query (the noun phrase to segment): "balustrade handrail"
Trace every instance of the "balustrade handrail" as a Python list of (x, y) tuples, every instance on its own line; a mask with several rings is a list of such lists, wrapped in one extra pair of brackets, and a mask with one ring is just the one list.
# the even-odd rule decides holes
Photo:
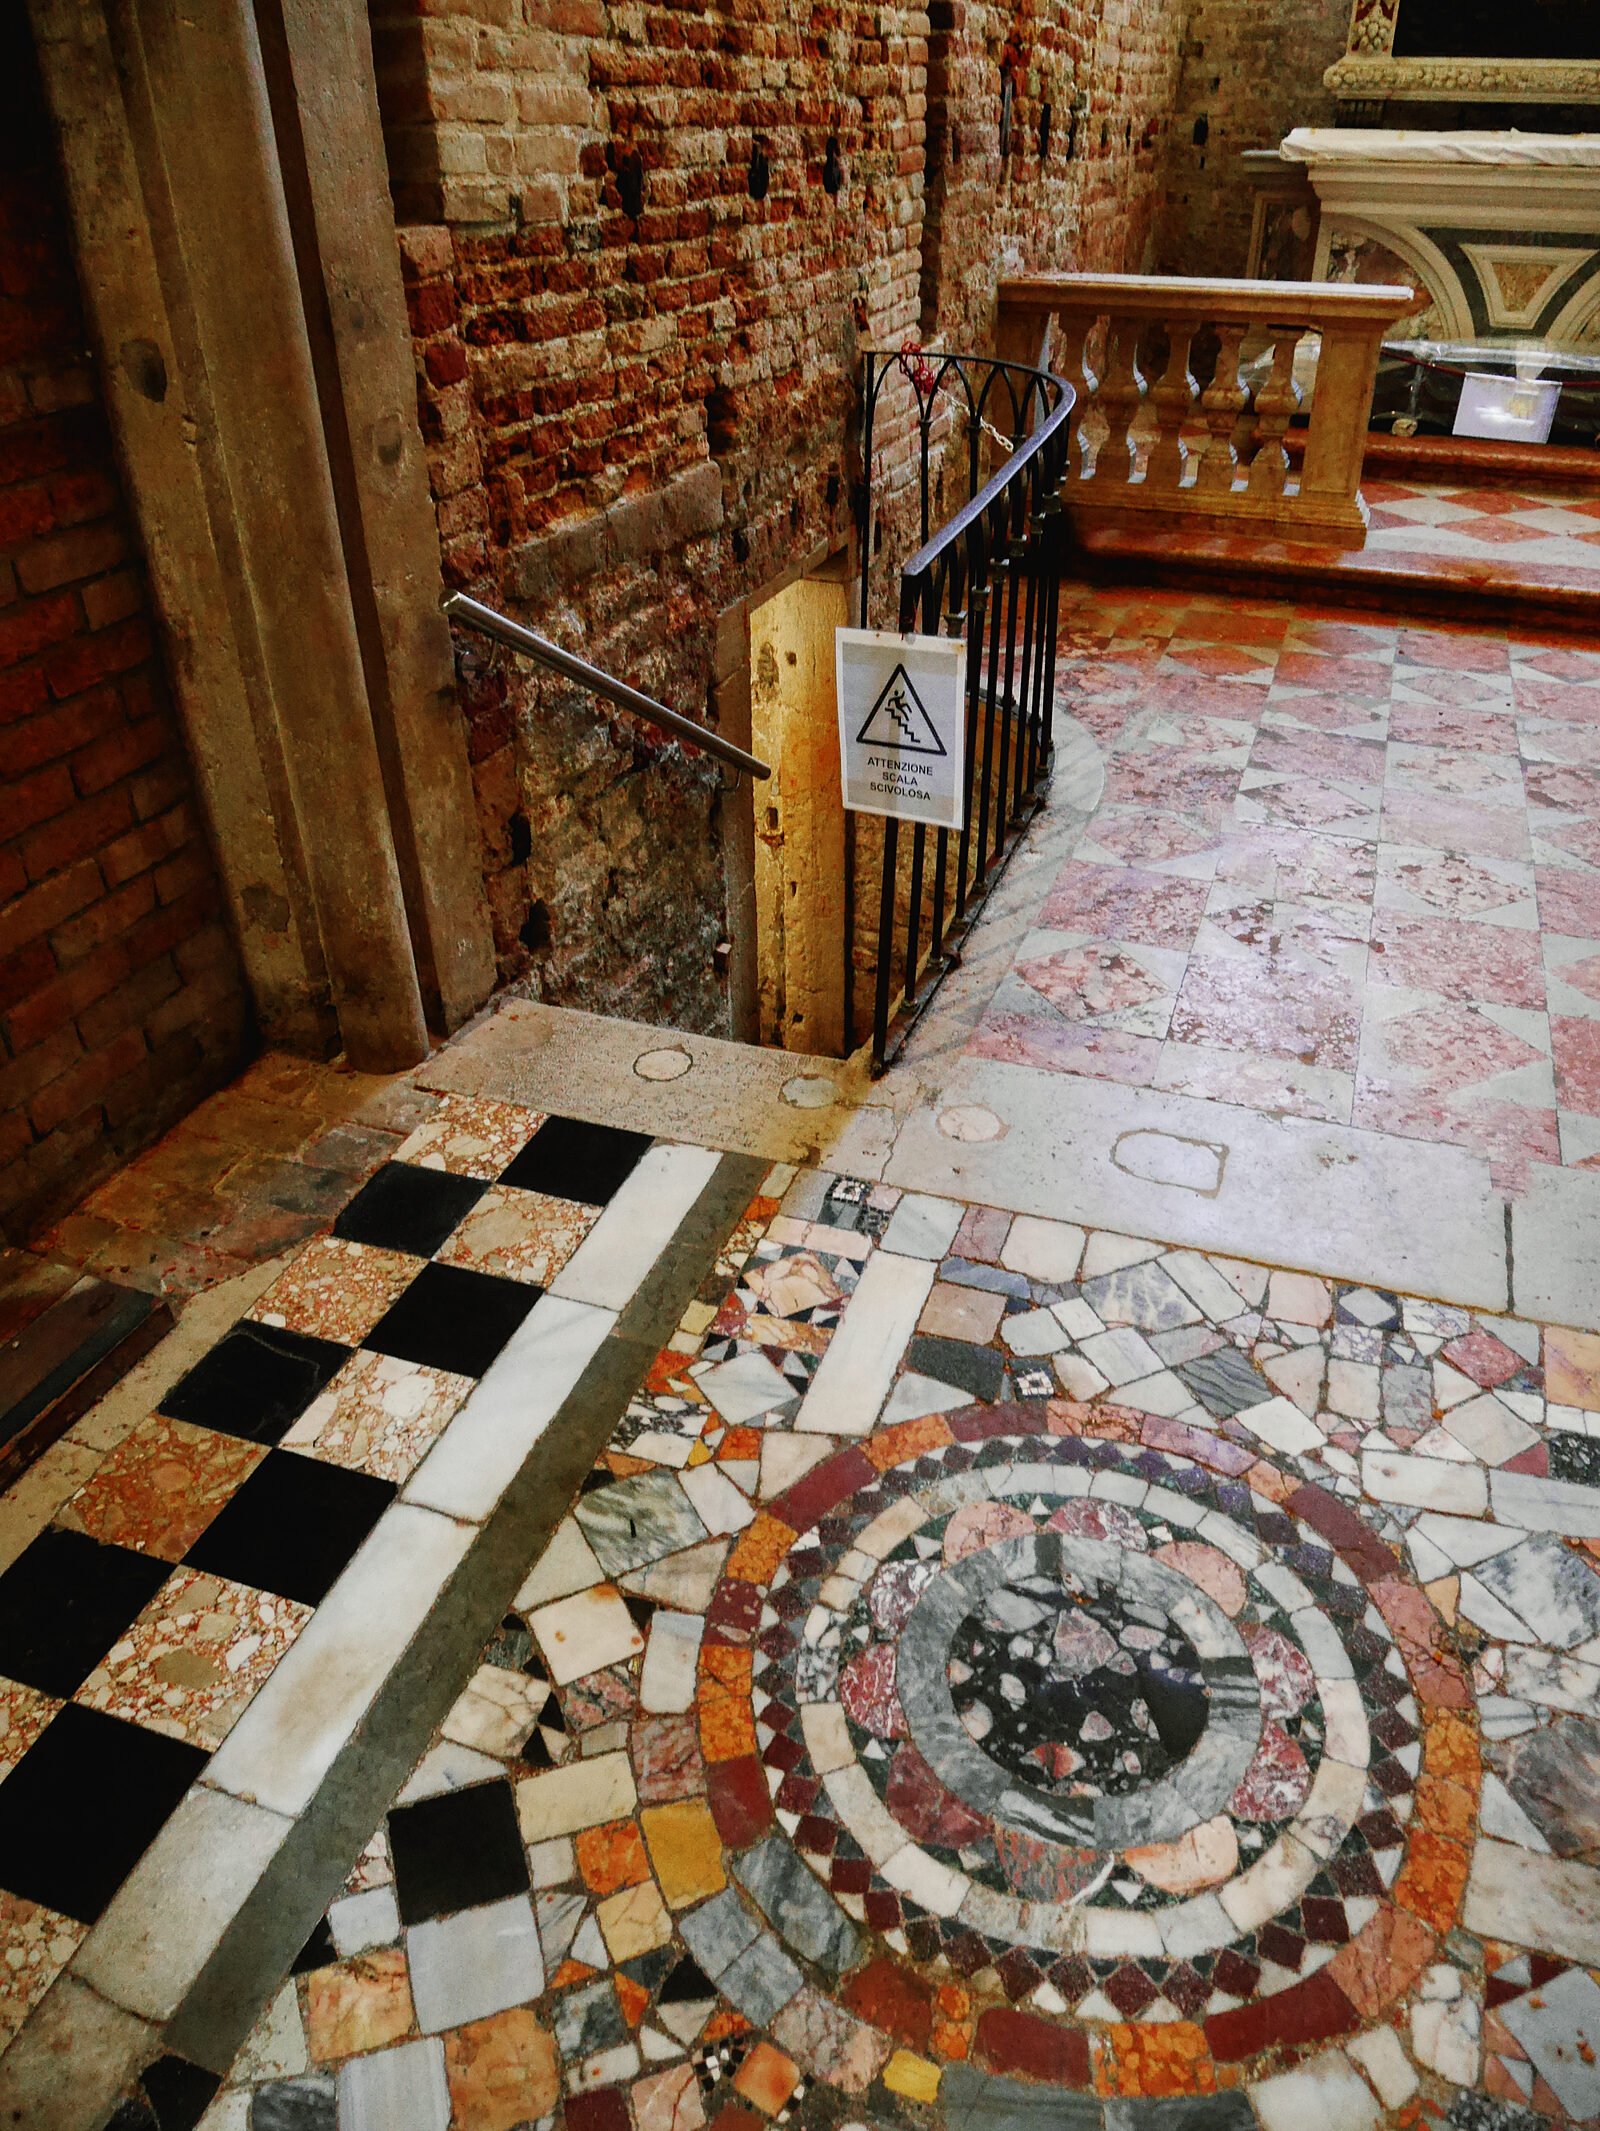
[(998, 286), (1001, 311), (1111, 310), (1159, 321), (1191, 314), (1212, 323), (1256, 323), (1313, 328), (1324, 324), (1389, 323), (1415, 303), (1415, 291), (1406, 285), (1368, 283), (1354, 284), (1063, 272), (1003, 279)]
[(556, 645), (520, 623), (464, 593), (454, 592), (441, 603), (446, 616), (518, 651), (585, 688), (597, 696), (673, 734), (686, 739), (728, 767), (757, 779), (769, 778), (771, 767), (710, 729), (605, 673), (588, 661)]
[[(1007, 353), (1024, 352), (1065, 374), (1078, 393), (1063, 504), (1076, 527), (1095, 519), (1172, 526), (1208, 521), (1219, 530), (1360, 547), (1369, 521), (1360, 486), (1380, 344), (1417, 300), (1411, 287), (1395, 284), (1337, 284), (1111, 274), (1055, 273), (1010, 277), (999, 285), (998, 339)], [(1308, 416), (1304, 454), (1296, 474), (1284, 442), (1293, 422)], [(1310, 333), (1318, 337), (1308, 406), (1302, 344)]]

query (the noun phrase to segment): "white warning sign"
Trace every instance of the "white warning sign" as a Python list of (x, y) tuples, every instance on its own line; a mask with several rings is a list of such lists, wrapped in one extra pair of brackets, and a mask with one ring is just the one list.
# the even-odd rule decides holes
[(841, 628), (836, 633), (837, 691), (844, 805), (849, 809), (960, 830), (963, 826), (963, 776), (965, 757), (965, 643), (958, 639)]

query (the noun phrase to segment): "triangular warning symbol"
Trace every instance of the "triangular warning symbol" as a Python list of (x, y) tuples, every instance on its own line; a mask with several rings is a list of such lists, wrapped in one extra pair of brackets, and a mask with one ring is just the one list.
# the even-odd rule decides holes
[(857, 736), (859, 744), (868, 744), (902, 752), (921, 753), (943, 757), (948, 753), (903, 664), (898, 662)]

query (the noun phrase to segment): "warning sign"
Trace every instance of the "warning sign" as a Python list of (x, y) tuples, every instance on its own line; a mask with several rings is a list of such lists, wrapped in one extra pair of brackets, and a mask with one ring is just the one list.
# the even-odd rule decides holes
[(956, 829), (963, 827), (963, 791), (966, 646), (962, 640), (841, 628), (836, 632), (837, 684), (844, 805), (849, 809)]

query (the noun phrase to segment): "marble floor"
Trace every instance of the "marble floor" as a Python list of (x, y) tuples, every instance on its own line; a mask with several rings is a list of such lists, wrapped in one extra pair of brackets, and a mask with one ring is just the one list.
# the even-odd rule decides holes
[(1378, 555), (1436, 556), (1465, 561), (1489, 561), (1513, 581), (1519, 573), (1558, 575), (1562, 580), (1600, 591), (1600, 501), (1583, 485), (1517, 489), (1481, 484), (1472, 486), (1391, 478), (1366, 478), (1361, 487), (1372, 512), (1368, 551)]
[(782, 1164), (770, 1169), (450, 1706), (223, 2079), (169, 2055), (119, 2122), (233, 2131), (506, 2131), (525, 2124), (652, 2131), (801, 2126), (1446, 2126), (1515, 2131), (1600, 2117), (1600, 1818), (1600, 1338)]
[[(1533, 1164), (1586, 1166), (1600, 1158), (1600, 652), (1555, 642), (1343, 618), (1300, 606), (1121, 591), (1086, 595), (1068, 621), (1058, 700), (1101, 744), (1106, 772), (1100, 801), (971, 1038), (975, 1056), (1467, 1148), (1488, 1158), (1496, 1183), (1515, 1193)], [(1487, 527), (1518, 520), (1478, 513)]]

